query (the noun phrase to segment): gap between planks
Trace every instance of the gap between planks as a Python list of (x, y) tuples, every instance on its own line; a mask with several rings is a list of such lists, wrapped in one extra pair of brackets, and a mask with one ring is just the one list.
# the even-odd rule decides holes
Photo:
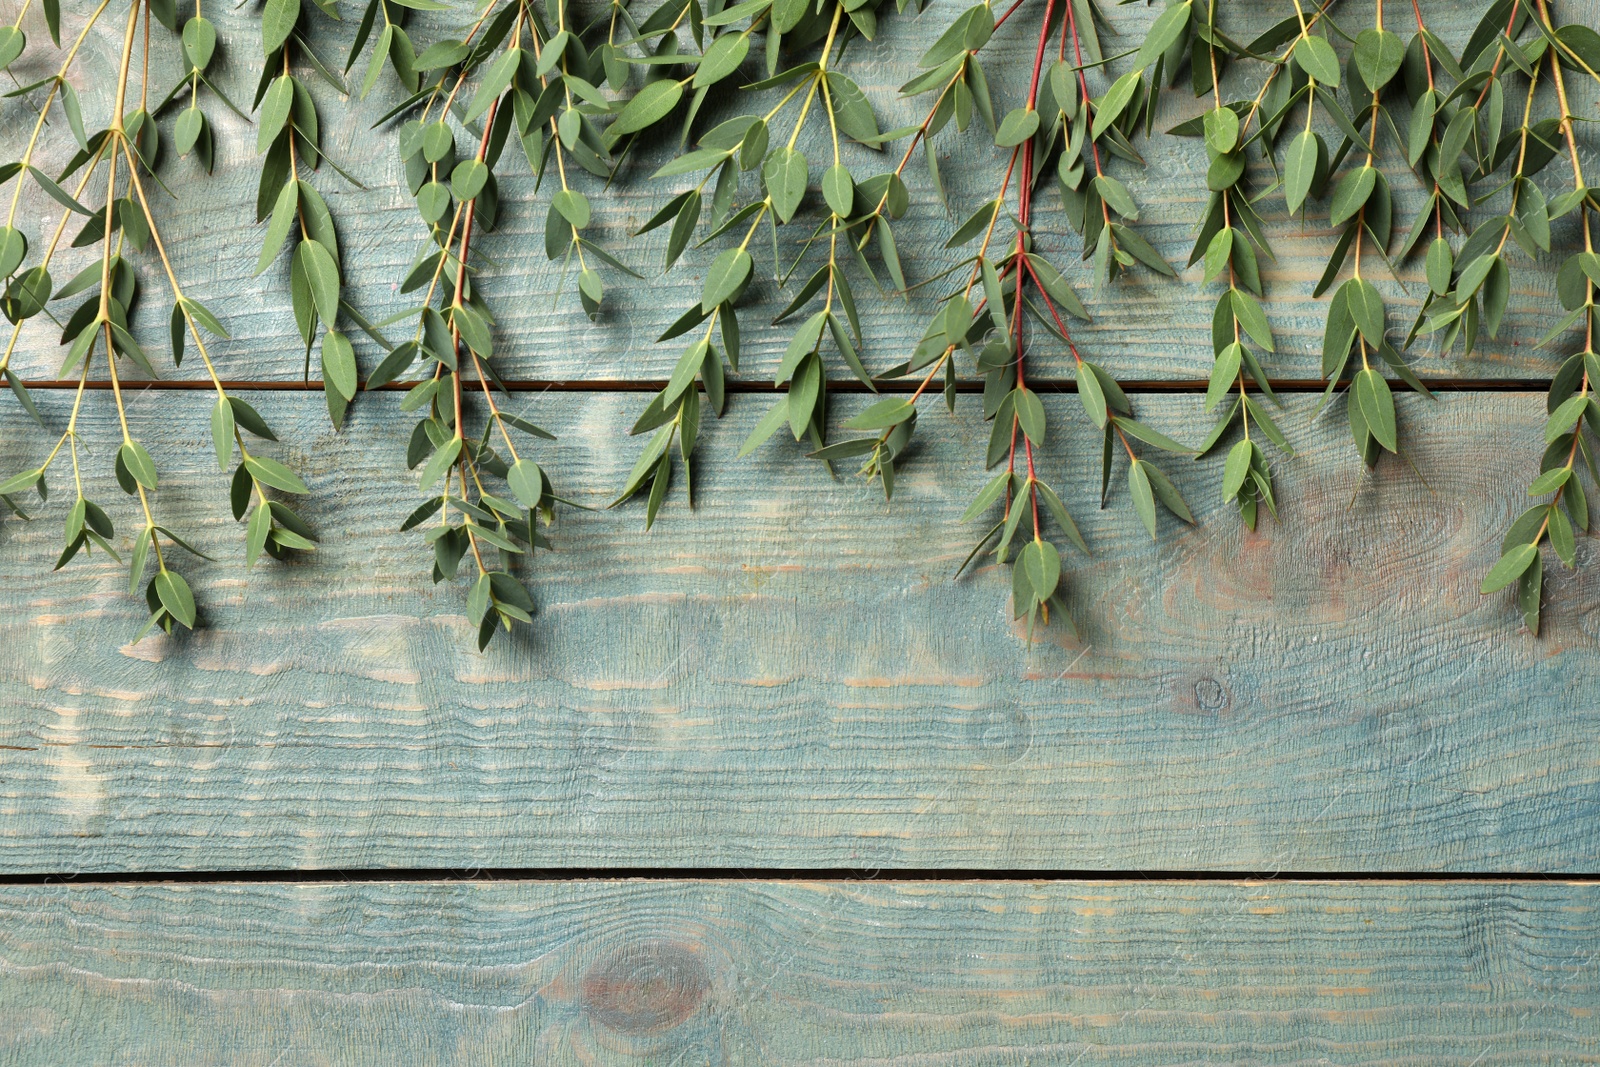
[(654, 880), (691, 881), (1035, 883), (1045, 881), (1077, 881), (1178, 884), (1209, 883), (1390, 883), (1509, 884), (1546, 883), (1600, 885), (1600, 871), (1575, 873), (1457, 872), (1412, 871), (1392, 872), (1346, 871), (1013, 869), (952, 868), (762, 868), (574, 867), (570, 868), (477, 868), (464, 870), (431, 868), (232, 870), (124, 872), (49, 872), (0, 875), (0, 885), (109, 884), (159, 884), (481, 882), (544, 882)]

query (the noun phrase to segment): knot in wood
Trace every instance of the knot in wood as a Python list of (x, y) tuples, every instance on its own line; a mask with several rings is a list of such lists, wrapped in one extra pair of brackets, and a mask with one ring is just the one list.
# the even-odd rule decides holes
[(670, 941), (654, 940), (619, 948), (590, 967), (582, 981), (583, 1008), (591, 1019), (615, 1031), (630, 1034), (654, 1033), (680, 1025), (694, 1014), (711, 987), (710, 977), (699, 953), (693, 947)]

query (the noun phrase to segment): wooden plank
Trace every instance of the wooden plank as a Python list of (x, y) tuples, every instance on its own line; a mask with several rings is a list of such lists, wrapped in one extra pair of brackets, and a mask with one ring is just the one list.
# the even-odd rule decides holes
[[(718, 248), (691, 251), (671, 274), (657, 278), (667, 231), (629, 237), (681, 185), (644, 180), (672, 147), (658, 144), (629, 166), (624, 177), (599, 199), (597, 235), (651, 278), (624, 294), (620, 276), (608, 279), (617, 301), (598, 325), (585, 320), (561, 264), (546, 261), (541, 236), (547, 204), (530, 177), (507, 177), (503, 225), (480, 245), (494, 264), (484, 272), (484, 290), (500, 314), (500, 372), (509, 378), (552, 380), (667, 378), (682, 346), (653, 341), (699, 295), (703, 271)], [(254, 132), (216, 103), (212, 107), (220, 145), (216, 177), (207, 179), (187, 160), (167, 164), (183, 196), (181, 209), (162, 209), (179, 276), (231, 328), (233, 340), (216, 344), (218, 369), (227, 378), (289, 381), (302, 375), (303, 355), (288, 308), (287, 261), (251, 279), (262, 227), (254, 226)], [(385, 78), (364, 103), (346, 104), (311, 75), (322, 104), (329, 151), (368, 188), (357, 190), (327, 172), (315, 180), (327, 195), (345, 244), (351, 301), (375, 322), (408, 305), (396, 287), (425, 241), (387, 134), (373, 135), (367, 127), (399, 98)], [(1201, 285), (1198, 265), (1176, 283), (1139, 271), (1106, 293), (1091, 293), (1090, 273), (1079, 265), (1068, 271), (1096, 319), (1075, 332), (1083, 353), (1125, 379), (1205, 379), (1212, 361), (1208, 329), (1218, 291)], [(1309, 296), (1334, 244), (1322, 203), (1304, 224), (1284, 217), (1281, 197), (1272, 195), (1262, 205), (1280, 262), (1262, 266), (1280, 350), (1268, 372), (1287, 378), (1317, 379), (1326, 302)], [(1502, 339), (1486, 340), (1472, 359), (1441, 358), (1422, 343), (1410, 354), (1420, 374), (1439, 377), (1546, 378), (1560, 363), (1555, 355), (1530, 351), (1555, 314), (1555, 256), (1537, 265), (1517, 260)], [(955, 218), (945, 215), (915, 160), (914, 207), (901, 228), (901, 246), (913, 280), (932, 276), (959, 257), (940, 248), (962, 217), (990, 198), (1004, 160), (976, 128), (963, 139), (941, 141)], [(1158, 134), (1148, 142), (1148, 169), (1116, 166), (1144, 211), (1139, 230), (1176, 264), (1185, 263), (1204, 201), (1205, 152), (1196, 141)], [(884, 128), (921, 121), (918, 106), (895, 95), (923, 49), (947, 24), (953, 10), (934, 5), (922, 15), (889, 18), (877, 43), (853, 45), (845, 65), (872, 98)], [(865, 359), (874, 372), (901, 362), (934, 306), (922, 295), (908, 302), (863, 295)], [(775, 370), (789, 335), (764, 325), (788, 300), (769, 279), (755, 295), (745, 318), (745, 377), (763, 381)], [(248, 100), (256, 79), (254, 11), (208, 11), (235, 46), (217, 72), (233, 98)], [(113, 84), (120, 29), (96, 32), (79, 88), (91, 116), (102, 113)], [(1001, 109), (1021, 91), (1005, 74), (1031, 57), (1031, 37), (1005, 29), (986, 53)], [(30, 328), (14, 365), (26, 378), (54, 378), (64, 356), (47, 329)], [(1405, 270), (1408, 289), (1379, 276), (1396, 328), (1407, 326), (1426, 287), (1417, 264)], [(1044, 247), (1064, 265), (1075, 264), (1080, 243), (1060, 218), (1054, 193), (1047, 196)], [(1469, 6), (1434, 4), (1428, 17), (1455, 47), (1465, 40), (1475, 16)], [(1401, 165), (1391, 173), (1402, 232), (1421, 204), (1417, 180)], [(144, 339), (157, 351), (165, 347), (166, 316), (154, 307), (165, 284), (150, 273)], [(60, 211), (36, 189), (25, 199), (24, 228), (38, 240)], [(1036, 378), (1072, 378), (1071, 360), (1058, 345), (1045, 344), (1034, 358)], [(1114, 22), (1136, 41), (1156, 7), (1105, 5)], [(1163, 129), (1193, 114), (1199, 105), (1184, 91), (1171, 91), (1160, 115)], [(858, 146), (847, 146), (850, 162), (865, 176), (893, 165)], [(1572, 86), (1577, 113), (1593, 113), (1595, 86), (1581, 78)], [(175, 76), (168, 49), (159, 48), (153, 84), (165, 87)], [(824, 158), (823, 127), (812, 125), (800, 143), (813, 159)], [(354, 19), (325, 38), (327, 53), (342, 56)], [(16, 67), (17, 77), (43, 76), (43, 49)], [(1240, 24), (1242, 38), (1279, 16), (1262, 10)], [(56, 274), (63, 280), (86, 261), (84, 252), (68, 252)], [(1571, 215), (1554, 228), (1560, 248), (1577, 240)], [(375, 344), (360, 341), (360, 360), (369, 371), (381, 355)], [(4, 102), (8, 122), (25, 122), (24, 103)], [(63, 162), (70, 138), (56, 136), (54, 166)], [(195, 360), (170, 376), (204, 376)], [(599, 198), (599, 183), (578, 176), (576, 183)], [(1352, 8), (1348, 24), (1362, 25), (1369, 14)], [(850, 377), (837, 359), (830, 372)]]
[[(836, 481), (779, 438), (743, 462), (730, 458), (768, 402), (745, 396), (708, 433), (693, 515), (676, 499), (648, 535), (637, 505), (620, 514), (566, 511), (529, 577), (542, 611), (536, 625), (479, 656), (464, 616), (464, 588), (430, 585), (421, 537), (394, 532), (416, 495), (400, 460), (404, 421), (388, 393), (332, 435), (314, 395), (259, 397), (313, 493), (303, 511), (325, 540), (314, 558), (242, 569), (242, 529), (225, 516), (225, 480), (211, 460), (205, 396), (166, 393), (132, 398), (133, 429), (162, 464), (158, 514), (220, 560), (182, 562), (204, 608), (200, 632), (126, 645), (144, 616), (117, 564), (79, 561), (55, 575), (63, 486), (35, 523), (6, 522), (0, 576), (0, 867), (9, 871), (656, 865), (1293, 870), (1591, 871), (1600, 853), (1600, 752), (1593, 744), (1600, 578), (1586, 538), (1576, 576), (1552, 566), (1544, 636), (1519, 633), (1510, 597), (1476, 591), (1538, 460), (1543, 397), (1523, 393), (1400, 398), (1406, 447), (1429, 485), (1391, 458), (1371, 477), (1354, 457), (1340, 411), (1312, 419), (1316, 396), (1295, 396), (1281, 419), (1301, 451), (1275, 461), (1285, 523), (1250, 534), (1219, 500), (1220, 460), (1165, 462), (1201, 518), (1194, 530), (1167, 519), (1154, 545), (1127, 506), (1119, 470), (1112, 508), (1097, 511), (1099, 439), (1071, 395), (1048, 397), (1052, 437), (1039, 462), (1081, 520), (1095, 557), (1067, 556), (1067, 582), (1084, 640), (1050, 628), (1030, 643), (1006, 618), (1009, 574), (996, 566), (951, 581), (977, 530), (954, 521), (987, 477), (976, 461), (988, 434), (969, 397), (952, 420), (932, 403), (892, 507), (847, 473)], [(534, 453), (577, 500), (603, 506), (634, 460), (624, 438), (633, 396), (551, 393), (526, 409), (563, 439)], [(134, 518), (106, 471), (115, 434), (104, 393), (90, 398), (82, 430), (94, 453), (90, 495), (112, 507), (125, 536)], [(1144, 397), (1139, 410), (1159, 430), (1193, 438), (1200, 397)], [(55, 395), (46, 414), (60, 425), (67, 396)], [(39, 462), (34, 445), (6, 468)], [(865, 399), (840, 399), (841, 418)]]
[(0, 1062), (17, 1066), (88, 1062), (426, 1064), (1015, 1064), (1336, 1063), (1448, 1067), (1600, 1063), (1600, 925), (1594, 884), (1000, 883), (623, 882), (53, 886), (0, 888), (0, 999), (7, 1007)]

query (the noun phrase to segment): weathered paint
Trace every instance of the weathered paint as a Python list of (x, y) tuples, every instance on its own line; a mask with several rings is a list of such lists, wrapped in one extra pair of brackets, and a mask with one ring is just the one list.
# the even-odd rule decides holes
[[(1095, 555), (1067, 551), (1067, 585), (1083, 638), (1055, 626), (1028, 637), (1007, 618), (1009, 574), (994, 566), (951, 580), (980, 528), (955, 521), (986, 478), (979, 457), (988, 432), (969, 396), (952, 419), (932, 399), (892, 505), (846, 471), (833, 479), (783, 434), (742, 462), (729, 458), (768, 402), (754, 396), (708, 427), (693, 513), (675, 498), (646, 535), (639, 504), (611, 514), (564, 510), (527, 576), (541, 609), (536, 623), (479, 655), (464, 617), (465, 587), (432, 585), (421, 535), (395, 533), (416, 495), (400, 456), (398, 396), (385, 394), (334, 435), (315, 395), (259, 396), (285, 443), (261, 447), (302, 470), (313, 490), (302, 510), (324, 539), (313, 557), (243, 569), (243, 530), (226, 515), (226, 480), (211, 458), (204, 395), (135, 395), (132, 425), (162, 466), (158, 514), (219, 562), (178, 558), (204, 607), (200, 631), (128, 644), (144, 617), (120, 567), (97, 556), (52, 574), (64, 504), (55, 496), (34, 523), (6, 522), (0, 552), (0, 778), (0, 865), (9, 870), (610, 865), (957, 866), (1054, 869), (1587, 870), (1600, 850), (1600, 759), (1593, 744), (1599, 616), (1587, 538), (1576, 575), (1552, 566), (1544, 635), (1520, 632), (1511, 597), (1476, 592), (1538, 459), (1540, 397), (1460, 393), (1399, 401), (1407, 450), (1428, 484), (1397, 459), (1368, 475), (1351, 449), (1341, 412), (1314, 417), (1318, 396), (1293, 396), (1281, 420), (1300, 452), (1275, 459), (1285, 522), (1250, 533), (1219, 499), (1220, 459), (1159, 458), (1198, 512), (1195, 529), (1163, 515), (1158, 544), (1137, 524), (1118, 468), (1110, 508), (1098, 511), (1098, 437), (1074, 396), (1047, 397), (1051, 435), (1040, 473), (1060, 486)], [(527, 412), (562, 438), (533, 450), (563, 491), (602, 506), (631, 466), (631, 395), (559, 393), (529, 399)], [(1138, 409), (1156, 428), (1185, 437), (1201, 398), (1141, 396)], [(135, 514), (98, 463), (91, 490), (127, 529)], [(92, 396), (88, 439), (111, 438), (109, 396)], [(868, 400), (843, 397), (841, 417)]]
[(1462, 883), (728, 883), (623, 881), (0, 887), (0, 1063), (287, 1064), (880, 1064), (933, 1065), (1246, 1063), (1278, 1066), (1328, 1062), (1421, 1067), (1600, 1061), (1600, 1029), (1591, 1010), (1600, 996), (1600, 938), (1595, 885)]

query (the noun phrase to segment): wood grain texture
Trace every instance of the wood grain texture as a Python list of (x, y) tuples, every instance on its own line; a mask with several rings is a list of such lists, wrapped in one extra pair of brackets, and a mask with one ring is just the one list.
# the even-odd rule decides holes
[[(502, 225), (480, 245), (490, 261), (483, 288), (500, 314), (498, 363), (506, 377), (541, 380), (666, 378), (680, 353), (679, 343), (654, 344), (655, 337), (699, 296), (703, 271), (718, 248), (691, 251), (671, 274), (657, 278), (667, 231), (629, 236), (686, 181), (645, 181), (673, 146), (648, 146), (597, 203), (597, 236), (651, 278), (623, 292), (621, 275), (607, 275), (615, 301), (598, 325), (582, 317), (571, 278), (546, 260), (541, 243), (548, 191), (535, 195), (533, 180), (508, 163)], [(234, 340), (216, 344), (218, 369), (227, 378), (285, 380), (301, 376), (303, 355), (289, 313), (286, 260), (251, 280), (263, 226), (254, 226), (254, 130), (213, 101), (206, 106), (220, 133), (217, 173), (207, 180), (192, 162), (173, 159), (164, 166), (183, 198), (160, 209), (181, 279), (229, 325)], [(367, 187), (355, 189), (325, 169), (314, 181), (328, 198), (345, 248), (349, 300), (374, 322), (408, 305), (396, 287), (426, 239), (403, 185), (390, 134), (367, 129), (399, 96), (386, 76), (364, 103), (346, 103), (309, 72), (307, 80), (322, 101), (327, 149)], [(1096, 320), (1075, 329), (1084, 355), (1127, 379), (1204, 379), (1210, 368), (1209, 325), (1218, 291), (1201, 285), (1198, 265), (1174, 283), (1140, 270), (1104, 293), (1090, 292), (1089, 271), (1076, 263), (1080, 241), (1067, 230), (1051, 192), (1040, 230), (1042, 243), (1069, 271)], [(1275, 193), (1261, 205), (1280, 261), (1263, 270), (1280, 351), (1267, 365), (1274, 376), (1316, 379), (1326, 302), (1309, 294), (1334, 245), (1324, 203), (1313, 205), (1308, 221), (1289, 220)], [(898, 230), (911, 280), (929, 277), (960, 257), (941, 248), (962, 217), (992, 197), (1004, 160), (983, 129), (939, 141), (954, 217), (946, 215), (927, 181), (920, 151), (912, 166), (913, 208)], [(1559, 356), (1530, 350), (1556, 314), (1554, 255), (1542, 263), (1514, 262), (1511, 303), (1499, 342), (1487, 339), (1471, 359), (1440, 358), (1422, 343), (1410, 355), (1420, 373), (1434, 377), (1545, 378), (1559, 365)], [(1176, 264), (1185, 263), (1204, 202), (1205, 153), (1197, 141), (1157, 134), (1146, 143), (1148, 169), (1115, 165), (1144, 212), (1139, 230)], [(868, 91), (885, 129), (920, 121), (925, 103), (901, 100), (894, 91), (957, 9), (935, 4), (921, 14), (887, 18), (878, 41), (853, 45), (843, 65)], [(862, 292), (866, 361), (876, 371), (902, 361), (934, 308), (927, 298), (885, 300)], [(772, 280), (768, 254), (765, 280), (751, 296), (745, 320), (744, 376), (761, 381), (775, 370), (789, 334), (764, 325), (788, 300)], [(230, 48), (219, 62), (218, 77), (235, 99), (248, 100), (258, 72), (253, 8), (212, 10)], [(1001, 110), (1014, 105), (1022, 88), (1011, 76), (1031, 55), (1031, 38), (1020, 20), (1002, 30), (985, 54)], [(120, 27), (97, 27), (79, 84), (92, 120), (108, 106)], [(26, 378), (54, 378), (63, 356), (48, 328), (32, 328), (15, 362)], [(1378, 275), (1396, 329), (1408, 325), (1425, 288), (1418, 263), (1405, 268), (1406, 287)], [(1458, 48), (1476, 18), (1470, 6), (1435, 2), (1427, 14), (1440, 33)], [(1128, 47), (1156, 12), (1153, 7), (1104, 5), (1125, 36), (1107, 39), (1107, 49)], [(1401, 164), (1391, 170), (1401, 233), (1420, 204), (1418, 182)], [(1071, 377), (1070, 359), (1060, 345), (1040, 344), (1032, 364), (1035, 378)], [(144, 338), (156, 350), (165, 346), (165, 314), (154, 306), (165, 285), (150, 273)], [(54, 203), (30, 188), (22, 219), (35, 240), (59, 214)], [(1170, 90), (1161, 111), (1161, 130), (1193, 115), (1198, 105), (1186, 90)], [(1271, 23), (1280, 12), (1233, 10), (1224, 13), (1242, 39)], [(896, 161), (847, 144), (848, 160), (861, 176), (889, 168)], [(1558, 19), (1593, 20), (1597, 7), (1589, 0), (1555, 4)], [(800, 142), (813, 160), (826, 157), (824, 127), (813, 123)], [(344, 55), (352, 21), (318, 39), (330, 56)], [(152, 84), (164, 89), (175, 76), (169, 49), (159, 48)], [(1594, 113), (1594, 84), (1577, 78), (1573, 103), (1581, 115)], [(0, 115), (18, 130), (28, 117), (23, 102), (4, 101)], [(43, 76), (47, 48), (17, 66), (18, 77)], [(1575, 241), (1574, 215), (1555, 225), (1558, 248)], [(444, 36), (450, 23), (423, 22), (418, 40)], [(358, 348), (364, 369), (376, 366), (378, 347), (363, 340)], [(65, 254), (57, 278), (69, 277), (86, 255)], [(1352, 27), (1367, 23), (1370, 13), (1356, 4), (1343, 15)], [(580, 175), (578, 185), (598, 197), (600, 184)], [(171, 376), (204, 376), (197, 362)], [(786, 250), (797, 244), (800, 226), (783, 236)], [(830, 373), (850, 377), (837, 358)]]
[[(204, 607), (200, 632), (126, 645), (144, 617), (119, 566), (97, 558), (52, 575), (63, 502), (32, 522), (0, 525), (0, 869), (13, 871), (658, 865), (1295, 870), (1591, 871), (1600, 855), (1600, 750), (1596, 750), (1600, 573), (1584, 538), (1576, 576), (1552, 567), (1544, 635), (1519, 633), (1510, 599), (1476, 592), (1537, 461), (1541, 396), (1463, 393), (1399, 400), (1404, 439), (1430, 490), (1399, 460), (1365, 474), (1337, 410), (1313, 421), (1314, 396), (1295, 396), (1281, 420), (1301, 451), (1276, 463), (1285, 523), (1250, 535), (1219, 501), (1220, 461), (1165, 460), (1201, 520), (1193, 530), (1166, 518), (1153, 545), (1126, 504), (1119, 471), (1112, 508), (1097, 511), (1099, 441), (1073, 396), (1048, 397), (1052, 439), (1040, 460), (1082, 522), (1095, 557), (1068, 556), (1066, 583), (1084, 639), (1048, 629), (1031, 643), (1006, 618), (1010, 577), (997, 566), (951, 581), (977, 530), (954, 521), (986, 478), (977, 461), (988, 432), (968, 397), (953, 419), (931, 405), (893, 504), (848, 475), (835, 480), (779, 438), (740, 463), (728, 459), (769, 402), (744, 396), (710, 433), (692, 516), (675, 500), (649, 535), (638, 514), (564, 512), (528, 578), (542, 609), (537, 624), (482, 656), (474, 651), (461, 587), (431, 587), (421, 538), (394, 532), (416, 495), (402, 465), (398, 396), (376, 398), (334, 436), (314, 395), (270, 394), (258, 399), (288, 444), (267, 448), (304, 472), (314, 491), (303, 511), (325, 540), (314, 559), (242, 569), (242, 530), (225, 517), (225, 482), (211, 458), (203, 395), (135, 395), (131, 417), (163, 469), (157, 513), (221, 562), (182, 561)], [(549, 393), (525, 409), (563, 439), (536, 452), (563, 491), (602, 505), (632, 463), (630, 395)], [(99, 451), (90, 494), (134, 521), (110, 477), (110, 397), (91, 396), (84, 435)], [(1155, 427), (1184, 437), (1200, 397), (1145, 397), (1139, 410)], [(39, 460), (13, 451), (7, 470)], [(865, 399), (839, 399), (840, 418)]]
[(703, 883), (629, 882), (60, 886), (0, 888), (0, 999), (7, 1007), (0, 1062), (8, 1067), (78, 1063), (202, 1064), (723, 1065), (825, 1064), (970, 1065), (1362, 1064), (1417, 1067), (1600, 1063), (1600, 933), (1595, 886), (1551, 884)]

